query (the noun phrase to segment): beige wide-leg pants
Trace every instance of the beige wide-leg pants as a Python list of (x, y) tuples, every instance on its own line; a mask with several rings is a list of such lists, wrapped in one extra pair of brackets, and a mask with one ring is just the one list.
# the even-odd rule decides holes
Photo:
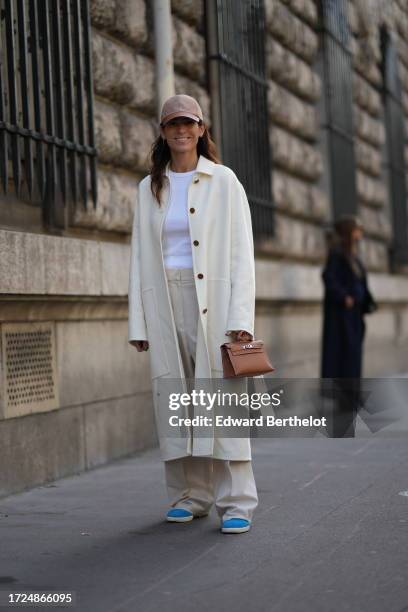
[[(218, 516), (224, 520), (231, 518), (243, 518), (251, 521), (254, 511), (258, 504), (258, 499), (251, 461), (222, 460), (209, 457), (188, 456), (164, 462), (166, 485), (171, 506), (190, 510), (196, 517), (208, 514), (214, 502)], [(197, 332), (199, 317), (199, 310), (196, 294), (193, 270), (167, 268), (166, 273), (174, 315), (179, 345), (186, 378), (194, 378)]]

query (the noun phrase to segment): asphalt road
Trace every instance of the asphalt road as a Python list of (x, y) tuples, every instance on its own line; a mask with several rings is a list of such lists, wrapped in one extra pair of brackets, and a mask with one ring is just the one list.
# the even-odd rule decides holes
[[(221, 535), (216, 511), (209, 516), (183, 525), (164, 522), (167, 504), (162, 465), (157, 449), (17, 495), (0, 500), (0, 594), (4, 599), (9, 592), (40, 591), (74, 592), (77, 604), (69, 609), (82, 612), (179, 612), (185, 610), (196, 612), (230, 610), (237, 612), (328, 612), (332, 611), (401, 612), (408, 610), (408, 446), (406, 438), (368, 438), (362, 439), (259, 439), (253, 441), (253, 463), (260, 501), (251, 531), (240, 535)], [(45, 610), (43, 606), (34, 605), (30, 610)]]

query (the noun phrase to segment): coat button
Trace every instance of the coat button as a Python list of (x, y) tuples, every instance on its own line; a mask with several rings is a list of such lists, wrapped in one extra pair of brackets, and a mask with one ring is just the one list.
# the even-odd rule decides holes
[(198, 273), (197, 277), (200, 279), (204, 278), (204, 275), (202, 273)]
[(195, 177), (193, 181), (194, 183), (198, 183), (199, 182), (199, 178), (197, 177)]
[(198, 246), (199, 245), (199, 241), (198, 240), (194, 240), (193, 242), (194, 246)]
[(191, 214), (192, 212), (192, 215), (195, 211), (195, 208), (191, 207), (189, 210)]
[(204, 308), (202, 311), (203, 314), (206, 314), (207, 312), (207, 308)]

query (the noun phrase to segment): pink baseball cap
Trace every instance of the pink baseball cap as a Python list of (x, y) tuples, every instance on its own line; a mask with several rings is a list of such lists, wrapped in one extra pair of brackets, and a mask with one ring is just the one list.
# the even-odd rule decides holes
[(178, 94), (169, 98), (164, 102), (161, 113), (161, 118), (160, 122), (161, 126), (165, 125), (170, 120), (177, 117), (188, 117), (198, 122), (203, 120), (203, 114), (200, 106), (196, 100), (192, 97), (184, 94)]

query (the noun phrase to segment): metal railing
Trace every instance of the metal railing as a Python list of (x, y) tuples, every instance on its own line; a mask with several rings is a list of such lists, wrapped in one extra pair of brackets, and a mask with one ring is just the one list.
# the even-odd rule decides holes
[(210, 41), (208, 60), (216, 65), (217, 100), (212, 100), (218, 112), (217, 122), (223, 163), (232, 168), (245, 188), (251, 208), (254, 236), (272, 236), (274, 231), (271, 185), (271, 160), (268, 127), (267, 91), (268, 85), (265, 72), (265, 20), (263, 0), (209, 0), (206, 5), (207, 14), (211, 10), (215, 32), (209, 33)]
[(94, 140), (93, 109), (93, 92), (90, 41), (90, 22), (88, 0), (0, 0), (0, 183), (5, 194), (9, 188), (9, 166), (12, 172), (13, 186), (17, 198), (21, 196), (24, 181), (29, 200), (39, 199), (42, 205), (44, 224), (50, 227), (65, 227), (67, 220), (66, 204), (71, 201), (76, 207), (79, 201), (87, 208), (89, 186), (95, 208), (97, 199), (96, 166), (96, 150)]
[(321, 0), (319, 7), (320, 11), (320, 24), (323, 52), (324, 80), (327, 114), (327, 126), (329, 138), (331, 186), (334, 218), (338, 218), (341, 214), (354, 214), (357, 210), (356, 169), (354, 149), (353, 112), (352, 83), (352, 62), (349, 44), (350, 37), (345, 0)]
[(383, 85), (382, 93), (385, 115), (386, 138), (392, 218), (393, 238), (390, 252), (392, 264), (408, 264), (408, 225), (406, 173), (404, 154), (405, 137), (404, 122), (404, 113), (402, 102), (401, 86), (398, 71), (398, 59), (395, 45), (386, 28), (382, 27), (380, 33), (382, 56), (382, 63)]

